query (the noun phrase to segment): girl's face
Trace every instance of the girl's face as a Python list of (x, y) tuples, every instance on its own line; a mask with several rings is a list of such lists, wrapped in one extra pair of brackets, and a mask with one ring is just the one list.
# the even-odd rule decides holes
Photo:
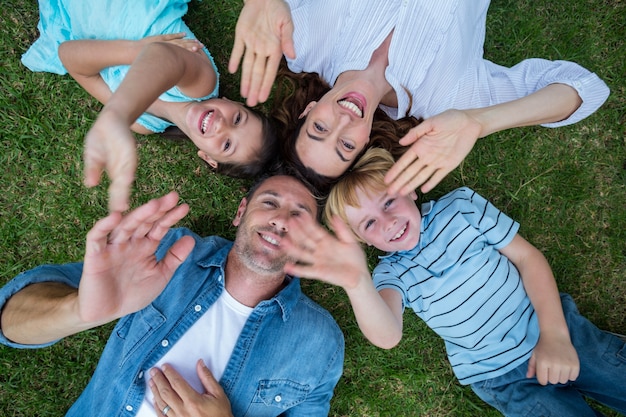
[(414, 192), (408, 196), (402, 197), (388, 196), (385, 191), (379, 191), (370, 190), (366, 192), (360, 187), (356, 192), (360, 207), (346, 206), (345, 212), (352, 230), (355, 234), (368, 244), (387, 252), (410, 250), (416, 246), (419, 240), (421, 225), (421, 215), (415, 203), (417, 197)]
[(185, 117), (187, 134), (199, 150), (198, 155), (215, 168), (217, 164), (225, 162), (244, 165), (255, 159), (255, 155), (259, 153), (263, 144), (262, 122), (259, 117), (241, 103), (234, 102), (224, 98), (216, 98), (204, 101), (190, 103)]
[(336, 92), (334, 88), (321, 98), (319, 102), (310, 102), (300, 117), (307, 117), (296, 141), (296, 151), (302, 163), (319, 174), (335, 178), (344, 173), (354, 161), (368, 143), (371, 129), (373, 113), (378, 103), (369, 106), (365, 95), (355, 91), (347, 91), (343, 88)]

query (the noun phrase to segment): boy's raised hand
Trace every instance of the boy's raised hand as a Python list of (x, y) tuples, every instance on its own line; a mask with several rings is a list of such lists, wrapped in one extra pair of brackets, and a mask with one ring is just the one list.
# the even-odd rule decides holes
[(284, 241), (286, 250), (289, 256), (296, 261), (287, 264), (284, 269), (287, 274), (320, 280), (349, 290), (357, 286), (364, 279), (370, 280), (370, 276), (365, 253), (346, 224), (339, 217), (333, 217), (332, 226), (336, 233), (335, 237), (315, 221), (297, 220), (290, 222), (287, 237)]
[(172, 226), (188, 213), (189, 208), (186, 204), (178, 205), (178, 195), (173, 192), (158, 199), (152, 200), (123, 216), (119, 212), (115, 212), (97, 222), (87, 235), (86, 248), (82, 275), (78, 293), (78, 313), (81, 320), (91, 323), (102, 323), (111, 321), (144, 308), (161, 293), (178, 267), (186, 258), (194, 247), (194, 239), (186, 236), (174, 243), (163, 258), (157, 262), (155, 252), (161, 240)]

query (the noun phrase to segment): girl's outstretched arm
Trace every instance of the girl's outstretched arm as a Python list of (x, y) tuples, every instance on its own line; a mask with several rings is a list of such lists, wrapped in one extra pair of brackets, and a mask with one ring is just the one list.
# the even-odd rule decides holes
[(81, 86), (101, 103), (106, 104), (112, 93), (100, 75), (100, 71), (108, 67), (120, 65), (131, 65), (145, 46), (155, 42), (172, 42), (190, 50), (199, 50), (202, 46), (196, 39), (183, 39), (184, 33), (175, 34), (159, 35), (147, 37), (137, 41), (133, 40), (101, 40), (91, 39), (67, 41), (61, 44), (58, 51), (59, 57), (68, 72)]
[[(137, 164), (134, 138), (131, 132), (131, 126), (136, 126), (135, 122), (142, 113), (148, 110), (156, 116), (167, 118), (167, 114), (153, 111), (151, 107), (162, 93), (176, 85), (188, 97), (204, 97), (213, 91), (217, 82), (217, 76), (209, 59), (204, 52), (194, 49), (201, 46), (195, 39), (191, 45), (178, 37), (167, 42), (144, 42), (140, 52), (134, 59), (124, 79), (116, 91), (108, 97), (99, 116), (85, 138), (84, 160), (85, 164), (85, 184), (90, 187), (99, 184), (102, 172), (106, 171), (111, 180), (109, 191), (109, 207), (111, 211), (123, 211), (128, 208), (130, 189), (133, 181)], [(81, 73), (87, 75), (104, 61), (97, 65), (85, 67)], [(93, 78), (104, 83), (98, 75)], [(121, 61), (123, 53), (119, 54)]]

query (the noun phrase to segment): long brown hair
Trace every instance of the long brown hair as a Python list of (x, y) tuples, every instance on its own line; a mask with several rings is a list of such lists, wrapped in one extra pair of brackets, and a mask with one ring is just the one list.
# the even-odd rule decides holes
[[(317, 101), (332, 88), (316, 73), (293, 73), (287, 67), (284, 58), (277, 75), (276, 89), (270, 114), (275, 123), (282, 146), (281, 156), (285, 164), (290, 164), (299, 175), (301, 179), (306, 181), (317, 190), (319, 195), (323, 196), (327, 195), (332, 185), (338, 181), (341, 176), (335, 178), (321, 175), (303, 164), (297, 154), (295, 144), (305, 119), (299, 117), (310, 101)], [(397, 142), (412, 128), (422, 121), (410, 116), (406, 116), (398, 120), (394, 120), (378, 107), (373, 119), (369, 142), (362, 152), (371, 147), (378, 147), (389, 151), (396, 159), (402, 155), (406, 149)]]

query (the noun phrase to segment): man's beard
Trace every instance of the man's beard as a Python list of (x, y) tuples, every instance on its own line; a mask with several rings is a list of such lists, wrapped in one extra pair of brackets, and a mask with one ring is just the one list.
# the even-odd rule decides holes
[(285, 265), (291, 259), (285, 254), (280, 255), (277, 250), (274, 254), (270, 250), (262, 247), (256, 247), (251, 243), (256, 239), (259, 232), (270, 231), (275, 234), (280, 235), (276, 230), (270, 227), (260, 228), (257, 230), (251, 230), (244, 225), (240, 225), (237, 231), (237, 235), (234, 244), (233, 249), (242, 264), (253, 272), (260, 275), (276, 275), (282, 272)]

